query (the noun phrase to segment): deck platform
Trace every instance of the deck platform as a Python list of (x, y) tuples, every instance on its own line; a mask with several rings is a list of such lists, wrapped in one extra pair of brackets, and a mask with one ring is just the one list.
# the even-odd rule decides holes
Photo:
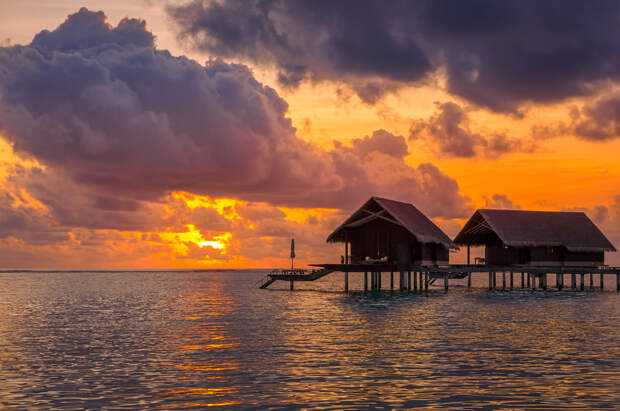
[[(616, 275), (616, 290), (620, 293), (620, 267), (595, 267), (521, 266), (517, 265), (505, 266), (467, 265), (425, 266), (416, 265), (401, 267), (395, 264), (384, 263), (356, 264), (311, 264), (310, 266), (320, 268), (309, 271), (303, 270), (275, 270), (268, 274), (259, 282), (261, 289), (267, 288), (272, 283), (279, 280), (290, 282), (290, 290), (294, 289), (294, 281), (314, 281), (334, 272), (344, 272), (344, 289), (348, 292), (348, 281), (349, 273), (364, 273), (364, 291), (369, 289), (368, 274), (371, 273), (370, 290), (381, 290), (381, 273), (390, 273), (390, 289), (394, 289), (394, 272), (399, 274), (399, 286), (401, 290), (417, 291), (428, 290), (428, 287), (438, 280), (443, 280), (444, 290), (448, 292), (449, 280), (467, 278), (467, 288), (471, 288), (471, 279), (473, 275), (488, 275), (489, 290), (500, 289), (505, 290), (524, 289), (548, 289), (548, 276), (555, 275), (555, 288), (559, 290), (565, 289), (578, 290), (594, 289), (594, 277), (599, 276), (599, 288), (603, 290), (603, 276)], [(564, 284), (566, 274), (570, 276), (570, 283)], [(501, 274), (501, 288), (498, 284), (497, 276)], [(518, 273), (520, 285), (515, 283), (515, 277)], [(587, 276), (589, 287), (585, 287)]]

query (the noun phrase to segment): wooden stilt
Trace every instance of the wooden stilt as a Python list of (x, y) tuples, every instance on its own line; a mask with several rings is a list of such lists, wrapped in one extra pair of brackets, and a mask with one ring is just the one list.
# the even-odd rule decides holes
[(423, 289), (423, 273), (421, 270), (419, 273), (418, 271), (419, 279), (419, 283), (420, 291), (424, 290)]
[(411, 291), (411, 271), (408, 271), (407, 278), (407, 290), (410, 291)]
[(488, 274), (489, 276), (489, 283), (488, 285), (489, 291), (493, 290), (493, 280), (492, 278), (493, 274), (490, 270)]
[(526, 274), (527, 280), (527, 288), (530, 289), (531, 287), (531, 273), (527, 272)]
[(445, 292), (448, 292), (448, 272), (444, 272), (444, 288)]
[(604, 290), (604, 278), (603, 273), (600, 273), (600, 289), (603, 290)]
[(530, 273), (531, 278), (532, 290), (536, 290), (536, 277), (535, 273)]
[(514, 275), (513, 271), (510, 271), (510, 290), (513, 290), (514, 288)]
[(294, 281), (292, 280), (290, 280), (290, 290), (294, 290)]
[(589, 273), (589, 289), (592, 290), (594, 289), (593, 274), (591, 273)]
[(493, 272), (493, 288), (496, 289), (497, 289), (497, 277), (496, 272)]
[(524, 273), (522, 272), (520, 273), (521, 281), (521, 287), (522, 289), (525, 288), (525, 282)]
[(382, 272), (378, 272), (378, 290), (381, 290), (382, 288)]
[(582, 273), (580, 275), (580, 290), (583, 291), (585, 290), (585, 275), (586, 274)]
[(394, 271), (390, 272), (390, 290), (393, 290), (394, 286), (394, 272), (392, 272)]
[(417, 272), (414, 272), (413, 275), (413, 291), (416, 292), (417, 292), (418, 288), (418, 283), (417, 279), (418, 277)]
[(541, 287), (545, 292), (547, 289), (547, 273), (543, 273), (541, 276)]
[(429, 273), (427, 270), (425, 273), (425, 291), (428, 291), (430, 278), (429, 277)]
[(502, 290), (506, 291), (506, 273), (504, 270), (502, 273)]
[(559, 291), (561, 291), (563, 287), (563, 274), (560, 273), (556, 273), (556, 285)]
[(471, 272), (468, 272), (467, 279), (467, 288), (470, 289), (471, 287)]
[(577, 289), (576, 274), (574, 273), (572, 274), (571, 275), (571, 288), (572, 290), (576, 290)]
[(348, 292), (349, 290), (349, 274), (350, 273), (346, 272), (344, 274), (344, 288), (345, 292)]
[(368, 291), (368, 272), (364, 272), (364, 291)]

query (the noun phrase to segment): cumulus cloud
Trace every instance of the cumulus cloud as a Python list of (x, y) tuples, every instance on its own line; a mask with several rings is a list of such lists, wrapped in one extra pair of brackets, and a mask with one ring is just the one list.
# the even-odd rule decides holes
[[(379, 132), (368, 138), (354, 141), (353, 151), (339, 147), (328, 153), (298, 138), (286, 114), (289, 106), (274, 90), (257, 82), (247, 67), (212, 59), (204, 65), (155, 48), (152, 35), (141, 20), (124, 19), (115, 27), (108, 24), (103, 13), (81, 9), (53, 31), (40, 32), (29, 45), (0, 48), (0, 132), (13, 143), (16, 152), (33, 156), (51, 169), (54, 178), (65, 176), (97, 198), (98, 208), (119, 211), (138, 211), (140, 201), (153, 201), (171, 191), (184, 191), (215, 196), (228, 196), (255, 201), (266, 201), (283, 205), (349, 207), (382, 188), (381, 181), (371, 176), (374, 164), (367, 166), (358, 163), (373, 153), (390, 156), (374, 162), (396, 161), (406, 179), (395, 176), (387, 178), (409, 186), (399, 190), (414, 198), (429, 194), (425, 187), (448, 180), (454, 182), (446, 187), (456, 191), (445, 196), (462, 203), (456, 183), (431, 166), (414, 169), (405, 165), (406, 143), (401, 139), (395, 142), (387, 132)], [(351, 164), (340, 164), (341, 157), (354, 155)], [(53, 202), (53, 198), (40, 183), (40, 192)], [(51, 193), (63, 183), (48, 184)], [(358, 190), (351, 196), (351, 186)], [(455, 210), (463, 204), (454, 204)]]
[(508, 198), (505, 194), (494, 194), (489, 198), (485, 198), (485, 208), (498, 209), (521, 209), (521, 207)]
[(388, 91), (425, 81), (439, 68), (445, 68), (448, 90), (474, 103), (500, 111), (513, 111), (525, 101), (548, 102), (589, 94), (607, 80), (617, 80), (620, 74), (620, 28), (618, 24), (620, 5), (613, 0), (586, 4), (579, 1), (543, 2), (538, 1), (500, 2), (489, 0), (466, 2), (456, 0), (402, 1), (364, 1), (309, 2), (300, 0), (246, 1), (193, 0), (182, 4), (168, 6), (168, 13), (179, 27), (179, 35), (200, 50), (215, 55), (254, 61), (260, 64), (275, 65), (280, 71), (280, 82), (287, 86), (295, 86), (304, 80), (345, 82), (353, 88), (363, 100), (371, 103)]
[(602, 97), (585, 107), (576, 120), (573, 127), (574, 134), (581, 138), (592, 141), (604, 141), (620, 137), (620, 94), (615, 94)]
[(424, 140), (441, 155), (467, 158), (482, 154), (488, 157), (495, 157), (508, 153), (522, 151), (532, 151), (533, 147), (516, 138), (510, 138), (504, 133), (495, 133), (487, 137), (472, 131), (470, 127), (470, 120), (467, 112), (458, 104), (451, 102), (436, 103), (437, 110), (430, 118), (414, 120), (410, 126), (409, 135), (409, 140)]

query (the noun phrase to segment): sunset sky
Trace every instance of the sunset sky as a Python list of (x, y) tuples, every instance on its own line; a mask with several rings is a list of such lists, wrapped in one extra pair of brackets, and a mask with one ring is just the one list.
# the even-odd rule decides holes
[[(348, 214), (374, 195), (413, 203), (453, 237), (477, 207), (585, 211), (616, 247), (620, 247), (620, 2), (524, 1), (329, 1), (1, 0), (0, 7), (0, 267), (6, 269), (226, 268), (286, 266), (290, 237), (296, 237), (298, 264), (339, 261), (343, 246), (324, 243), (327, 236)], [(620, 253), (606, 253), (606, 263), (620, 265)]]

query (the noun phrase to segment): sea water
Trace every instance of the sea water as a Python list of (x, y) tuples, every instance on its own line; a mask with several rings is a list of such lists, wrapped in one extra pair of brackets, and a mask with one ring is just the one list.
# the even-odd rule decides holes
[[(472, 290), (452, 284), (448, 294), (439, 285), (423, 295), (399, 291), (363, 292), (360, 274), (351, 274), (349, 294), (342, 293), (343, 275), (335, 273), (313, 283), (295, 283), (296, 291), (289, 291), (289, 283), (276, 283), (266, 290), (259, 290), (255, 283), (265, 275), (265, 271), (155, 272), (22, 272), (0, 273), (0, 409), (200, 409), (208, 406), (233, 409), (264, 408), (390, 408), (453, 409), (542, 408), (599, 409), (620, 407), (620, 295), (610, 288), (604, 292), (538, 291), (488, 292), (481, 276)], [(383, 274), (383, 288), (389, 288), (389, 274)]]

